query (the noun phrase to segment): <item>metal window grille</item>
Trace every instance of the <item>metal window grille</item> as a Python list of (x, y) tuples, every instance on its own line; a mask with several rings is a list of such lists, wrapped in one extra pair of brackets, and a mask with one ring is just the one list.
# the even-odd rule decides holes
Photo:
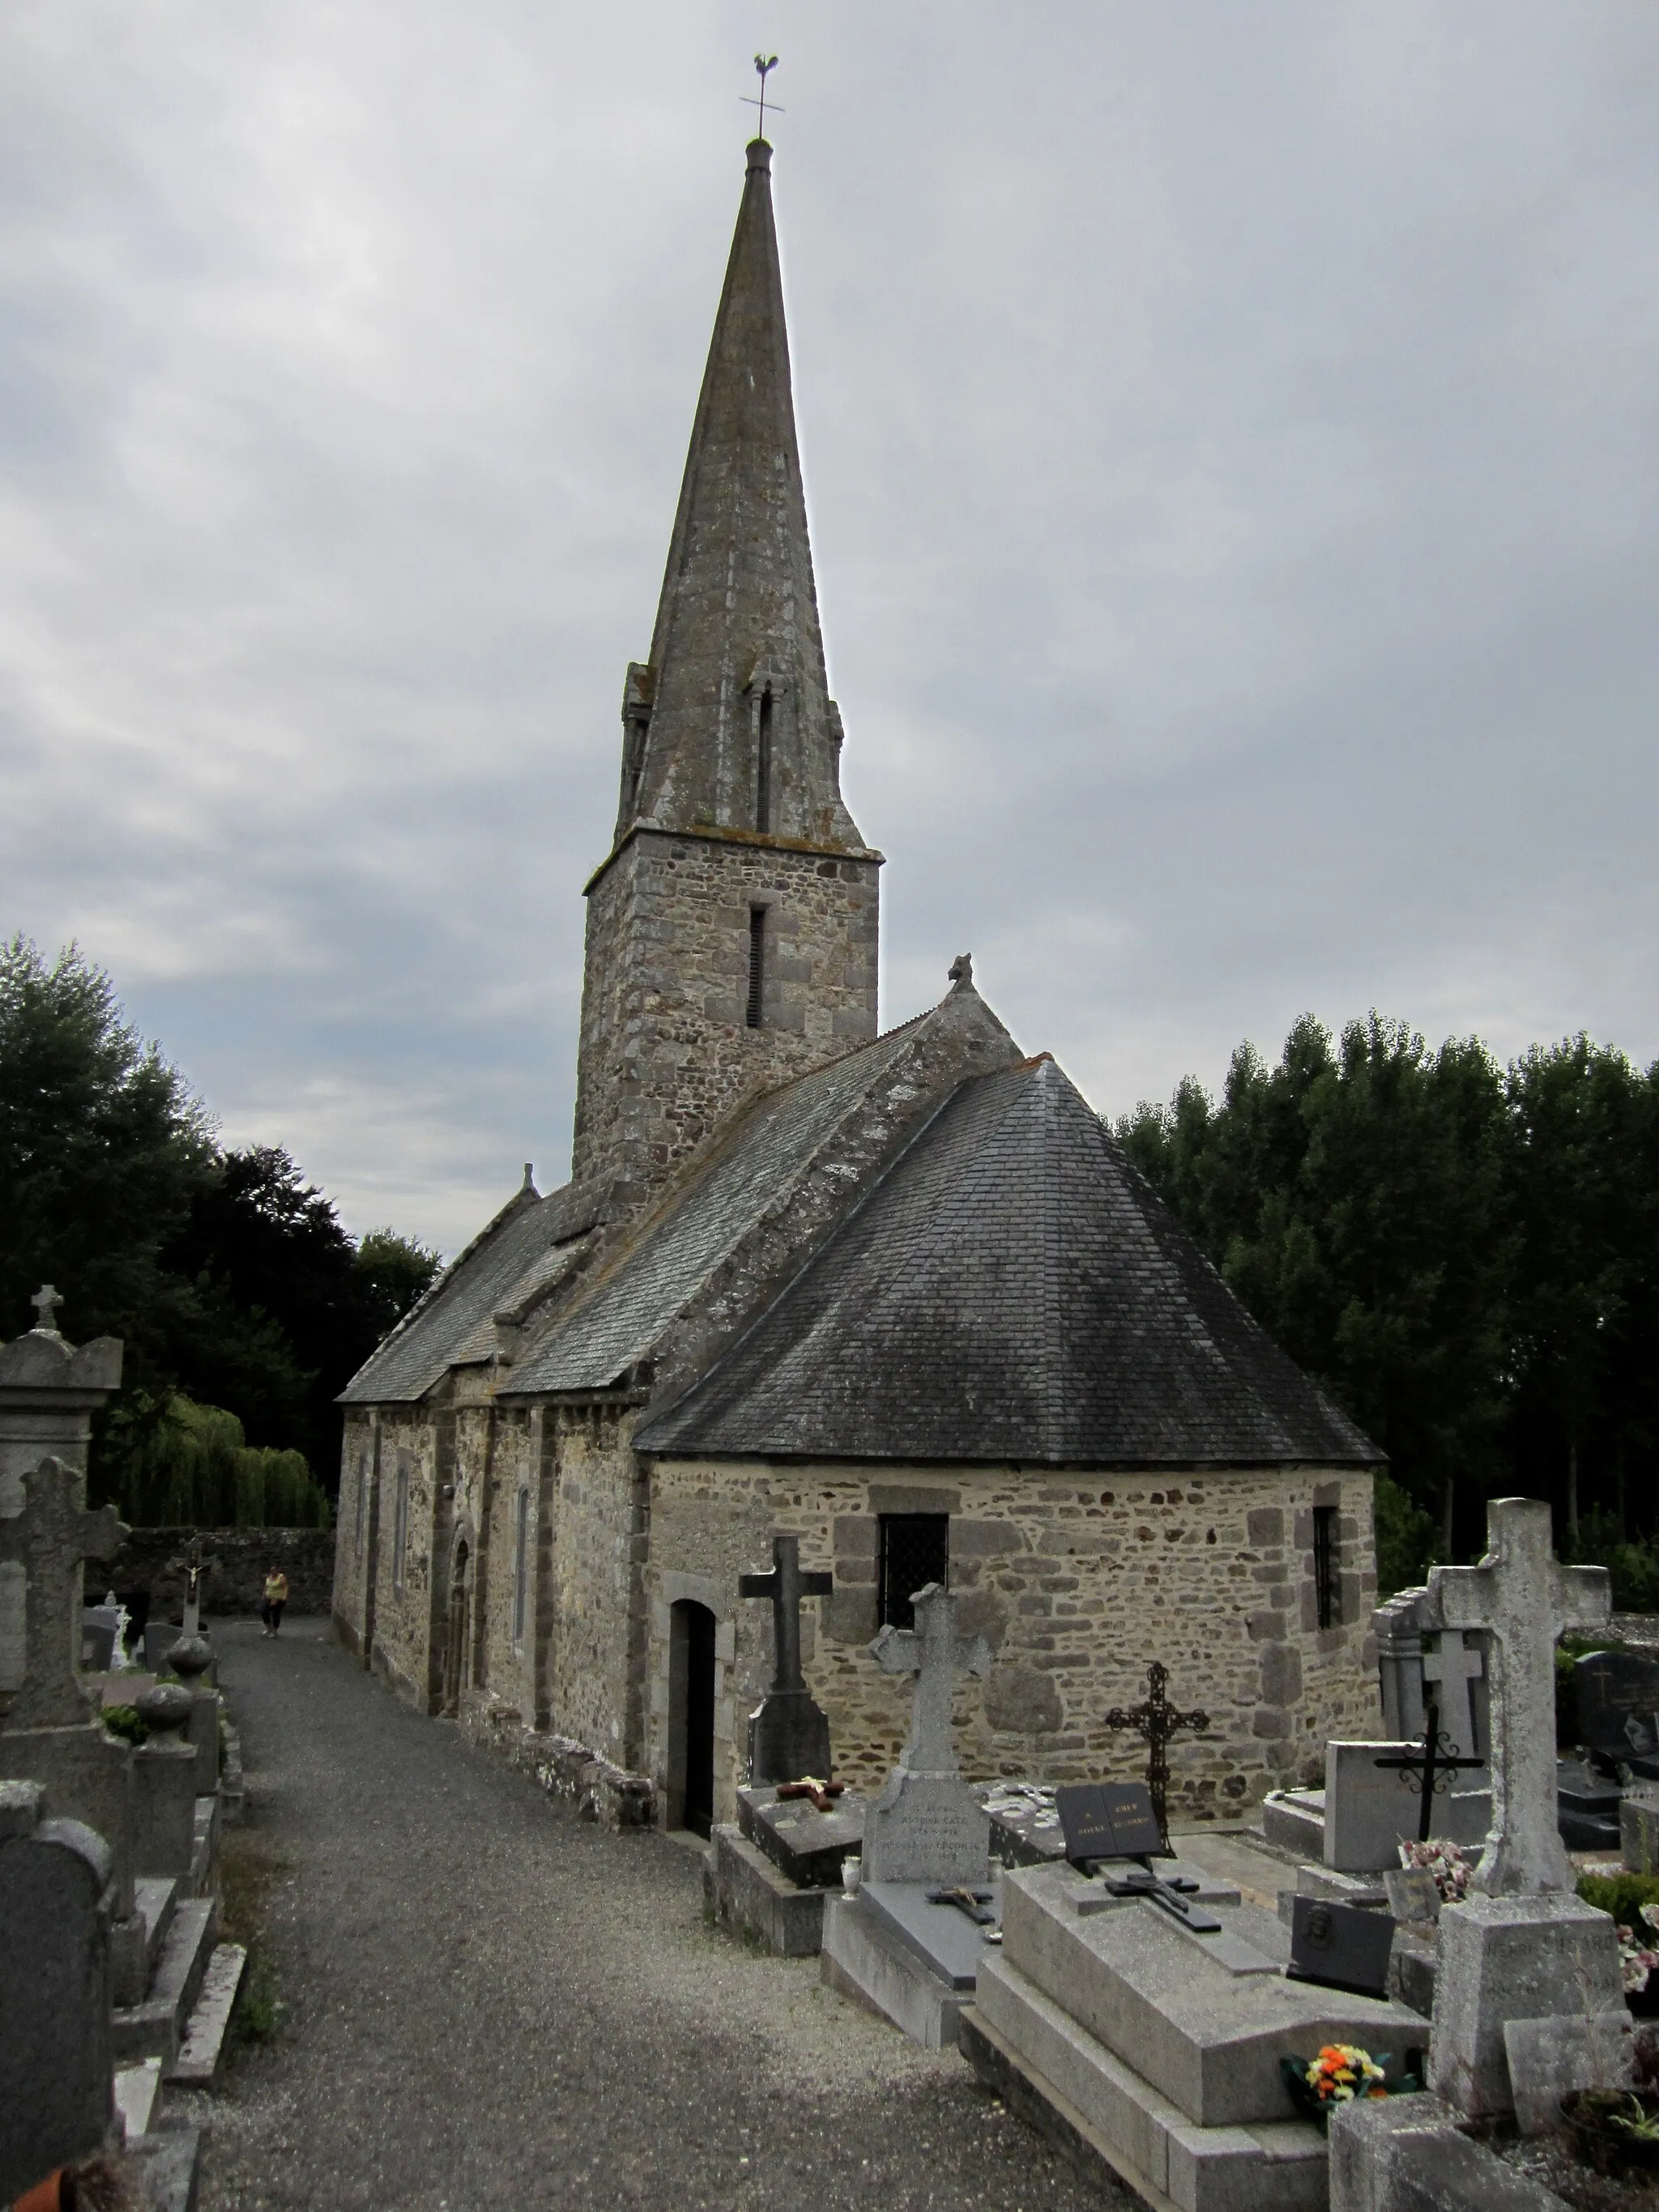
[(1338, 1570), (1338, 1508), (1327, 1506), (1314, 1508), (1314, 1541), (1313, 1554), (1317, 1625), (1322, 1630), (1338, 1624), (1340, 1617), (1340, 1582)]
[(759, 704), (757, 740), (756, 826), (759, 832), (769, 832), (774, 700), (769, 684), (763, 691)]
[(515, 1576), (514, 1606), (514, 1638), (516, 1643), (522, 1640), (526, 1626), (528, 1565), (527, 1551), (529, 1495), (527, 1489), (520, 1489), (517, 1498)]
[(368, 1488), (370, 1478), (370, 1453), (366, 1447), (359, 1451), (356, 1461), (356, 1492), (355, 1505), (354, 1551), (360, 1555), (363, 1548), (365, 1516)]
[(757, 1030), (762, 1025), (766, 910), (763, 907), (750, 909), (750, 919), (748, 986), (745, 1025)]
[(949, 1517), (944, 1515), (880, 1516), (880, 1623), (907, 1630), (914, 1626), (913, 1595), (930, 1583), (948, 1586)]
[(404, 1583), (405, 1558), (409, 1531), (410, 1474), (407, 1454), (399, 1452), (396, 1484), (393, 1551), (393, 1586), (401, 1592)]

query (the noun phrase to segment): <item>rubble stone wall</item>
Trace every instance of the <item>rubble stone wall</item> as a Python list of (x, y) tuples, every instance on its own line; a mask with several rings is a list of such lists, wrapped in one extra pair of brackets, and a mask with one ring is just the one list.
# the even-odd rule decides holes
[[(328, 1614), (331, 1610), (335, 1555), (335, 1532), (320, 1528), (245, 1528), (201, 1530), (204, 1551), (219, 1563), (204, 1581), (201, 1607), (207, 1620), (258, 1614), (267, 1569), (275, 1565), (289, 1577), (290, 1614)], [(141, 1528), (133, 1529), (111, 1563), (88, 1562), (83, 1582), (88, 1602), (100, 1601), (106, 1590), (149, 1591), (151, 1620), (182, 1620), (186, 1575), (178, 1562), (197, 1530), (188, 1528)]]
[[(963, 1597), (961, 1627), (986, 1633), (995, 1662), (985, 1682), (964, 1676), (955, 1701), (958, 1752), (971, 1778), (1006, 1775), (1053, 1782), (1145, 1772), (1145, 1745), (1104, 1725), (1108, 1709), (1139, 1701), (1152, 1658), (1170, 1667), (1171, 1701), (1208, 1711), (1208, 1730), (1177, 1738), (1171, 1750), (1171, 1810), (1189, 1820), (1234, 1817), (1270, 1790), (1318, 1780), (1328, 1737), (1364, 1734), (1376, 1718), (1369, 1625), (1376, 1589), (1370, 1474), (1311, 1468), (1109, 1472), (946, 1467), (905, 1470), (660, 1461), (653, 1465), (647, 1671), (652, 1696), (647, 1767), (662, 1790), (667, 1760), (668, 1610), (672, 1589), (694, 1577), (714, 1593), (726, 1656), (718, 1686), (716, 1819), (729, 1818), (744, 1756), (745, 1717), (771, 1680), (770, 1609), (737, 1600), (737, 1574), (769, 1565), (773, 1532), (798, 1533), (803, 1568), (832, 1568), (836, 1593), (803, 1607), (803, 1658), (808, 1684), (830, 1716), (837, 1773), (866, 1787), (880, 1782), (896, 1759), (908, 1726), (909, 1678), (884, 1675), (865, 1648), (876, 1632), (878, 1515), (945, 1511), (951, 1517), (951, 1584)], [(1339, 1508), (1340, 1621), (1318, 1628), (1312, 1540), (1316, 1505)]]
[[(589, 890), (573, 1176), (617, 1176), (635, 1201), (656, 1186), (745, 1092), (786, 1080), (876, 1035), (879, 864), (731, 832), (706, 836), (636, 831)], [(762, 1027), (746, 1026), (750, 912), (766, 908)]]

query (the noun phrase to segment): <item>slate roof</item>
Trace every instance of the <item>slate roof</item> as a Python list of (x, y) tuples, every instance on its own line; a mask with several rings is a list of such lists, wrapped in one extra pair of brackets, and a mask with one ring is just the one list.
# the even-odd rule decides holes
[(674, 1404), (641, 1425), (635, 1448), (656, 1454), (1122, 1465), (1379, 1462), (1384, 1455), (1326, 1399), (1249, 1317), (1058, 1066), (1048, 1058), (963, 1081), (760, 1319)]
[(417, 1401), (455, 1364), (488, 1358), (496, 1346), (494, 1316), (522, 1307), (530, 1298), (544, 1294), (577, 1256), (577, 1246), (595, 1227), (605, 1194), (603, 1187), (568, 1185), (544, 1198), (515, 1197), (465, 1251), (353, 1377), (337, 1403), (379, 1404)]
[(743, 1237), (813, 1164), (825, 1141), (908, 1048), (913, 1033), (930, 1018), (926, 1015), (763, 1097), (697, 1162), (659, 1211), (647, 1217), (617, 1256), (584, 1285), (544, 1341), (517, 1362), (502, 1396), (604, 1389), (647, 1356), (672, 1323), (702, 1296), (711, 1278)]

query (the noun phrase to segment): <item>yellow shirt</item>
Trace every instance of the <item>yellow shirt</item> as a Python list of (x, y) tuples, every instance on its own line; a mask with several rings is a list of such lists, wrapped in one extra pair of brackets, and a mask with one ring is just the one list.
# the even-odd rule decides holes
[(280, 1573), (274, 1573), (266, 1577), (264, 1584), (264, 1594), (266, 1601), (270, 1603), (284, 1602), (288, 1595), (288, 1584), (286, 1577)]

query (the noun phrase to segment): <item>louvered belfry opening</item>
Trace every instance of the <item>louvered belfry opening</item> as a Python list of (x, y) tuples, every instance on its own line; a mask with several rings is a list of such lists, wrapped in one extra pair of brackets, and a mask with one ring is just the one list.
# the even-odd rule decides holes
[(766, 910), (763, 906), (750, 908), (750, 920), (748, 982), (745, 1020), (749, 1029), (758, 1030), (762, 1027)]

